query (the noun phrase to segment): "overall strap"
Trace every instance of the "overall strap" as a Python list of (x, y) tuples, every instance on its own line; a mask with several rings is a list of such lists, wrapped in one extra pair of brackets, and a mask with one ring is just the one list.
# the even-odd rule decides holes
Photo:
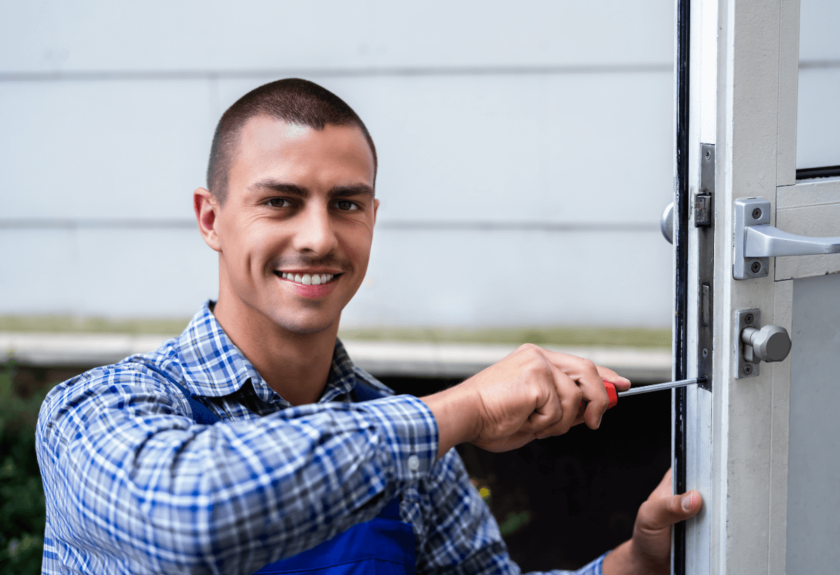
[(154, 371), (163, 377), (178, 388), (182, 395), (188, 402), (192, 411), (194, 421), (199, 424), (206, 425), (211, 425), (222, 420), (205, 405), (192, 396), (187, 389), (168, 374), (155, 366), (146, 363), (145, 366)]
[(190, 405), (193, 414), (193, 418), (196, 423), (204, 425), (211, 425), (222, 420), (205, 405), (192, 396), (187, 389), (178, 383), (173, 381), (173, 382), (180, 390)]
[(358, 402), (364, 402), (383, 398), (388, 396), (387, 394), (375, 388), (367, 386), (357, 379), (356, 384), (352, 391), (353, 394)]

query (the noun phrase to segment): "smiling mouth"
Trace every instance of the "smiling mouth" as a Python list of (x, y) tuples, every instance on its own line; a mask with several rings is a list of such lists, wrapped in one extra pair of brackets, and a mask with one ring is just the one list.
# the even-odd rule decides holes
[(303, 285), (322, 285), (333, 281), (343, 274), (305, 274), (281, 272), (273, 272), (279, 277), (286, 280)]

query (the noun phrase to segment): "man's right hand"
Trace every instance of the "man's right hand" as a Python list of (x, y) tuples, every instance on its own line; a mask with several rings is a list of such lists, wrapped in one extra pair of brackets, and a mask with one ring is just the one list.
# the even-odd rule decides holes
[(437, 420), (440, 439), (439, 458), (457, 444), (469, 441), (487, 450), (499, 452), (517, 448), (535, 439), (564, 434), (574, 425), (585, 422), (592, 429), (598, 428), (603, 414), (608, 406), (608, 397), (602, 381), (612, 381), (619, 391), (629, 389), (630, 382), (609, 369), (597, 366), (589, 360), (543, 349), (527, 343), (491, 366), (457, 386), (422, 399), (431, 409)]

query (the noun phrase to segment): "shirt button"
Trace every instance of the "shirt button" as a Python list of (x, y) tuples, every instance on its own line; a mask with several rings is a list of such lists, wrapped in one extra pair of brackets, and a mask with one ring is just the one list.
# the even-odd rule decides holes
[(410, 471), (415, 472), (419, 470), (420, 466), (420, 462), (419, 458), (415, 455), (411, 455), (407, 461), (407, 465)]

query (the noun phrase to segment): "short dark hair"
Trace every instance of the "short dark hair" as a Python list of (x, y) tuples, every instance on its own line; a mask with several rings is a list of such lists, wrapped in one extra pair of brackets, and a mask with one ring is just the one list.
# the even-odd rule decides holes
[(310, 81), (293, 78), (272, 82), (256, 88), (239, 99), (222, 115), (214, 133), (207, 170), (207, 188), (221, 203), (225, 200), (228, 189), (228, 177), (236, 150), (241, 130), (248, 120), (257, 116), (265, 116), (291, 123), (310, 127), (322, 131), (327, 124), (357, 126), (362, 132), (371, 149), (374, 161), (374, 183), (378, 164), (375, 146), (365, 125), (351, 107), (333, 93)]

